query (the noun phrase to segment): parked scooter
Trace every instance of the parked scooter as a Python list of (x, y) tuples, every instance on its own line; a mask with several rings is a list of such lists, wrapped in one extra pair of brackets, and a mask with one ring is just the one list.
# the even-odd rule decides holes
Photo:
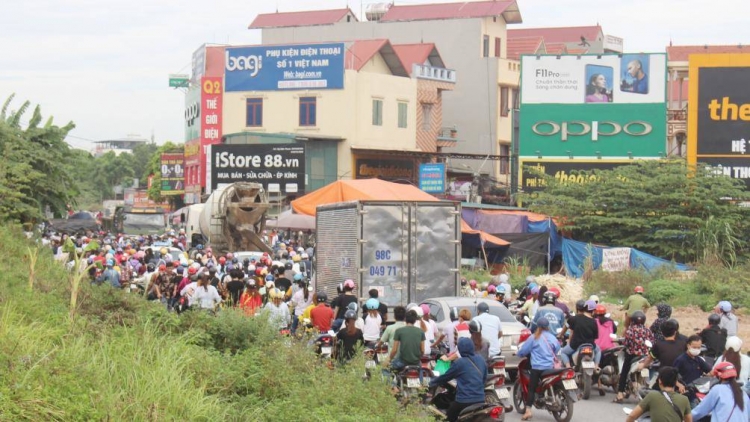
[(424, 403), (426, 398), (426, 387), (428, 387), (431, 380), (434, 375), (431, 369), (415, 365), (410, 365), (401, 370), (396, 376), (396, 380), (399, 392), (397, 398), (404, 404), (411, 402), (415, 402)]
[(600, 370), (596, 372), (593, 378), (593, 382), (598, 385), (599, 392), (600, 396), (604, 396), (605, 392), (604, 387), (611, 387), (616, 393), (618, 385), (621, 369), (624, 362), (624, 346), (619, 345), (603, 351), (601, 356), (600, 365), (599, 364)]

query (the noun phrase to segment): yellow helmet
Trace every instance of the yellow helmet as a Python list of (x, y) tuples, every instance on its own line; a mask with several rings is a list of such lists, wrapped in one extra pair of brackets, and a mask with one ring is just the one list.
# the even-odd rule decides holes
[(272, 288), (269, 294), (272, 299), (283, 299), (284, 296), (280, 289), (276, 288)]
[(163, 255), (163, 256), (168, 254), (168, 249), (166, 247), (162, 247), (160, 250), (160, 254)]

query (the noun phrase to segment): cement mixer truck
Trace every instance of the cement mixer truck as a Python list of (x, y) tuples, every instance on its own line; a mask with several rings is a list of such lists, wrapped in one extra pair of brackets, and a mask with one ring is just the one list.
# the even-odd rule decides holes
[(200, 233), (204, 235), (216, 253), (243, 251), (256, 251), (271, 252), (270, 248), (263, 242), (262, 237), (265, 226), (265, 216), (269, 207), (268, 198), (261, 184), (256, 183), (238, 182), (214, 190), (209, 197), (201, 210), (199, 222)]

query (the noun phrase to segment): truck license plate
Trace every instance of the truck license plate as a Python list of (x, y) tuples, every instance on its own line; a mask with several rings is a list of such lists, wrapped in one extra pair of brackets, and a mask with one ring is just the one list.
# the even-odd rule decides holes
[(563, 385), (566, 390), (574, 390), (578, 388), (576, 383), (575, 380), (563, 380)]
[(587, 369), (594, 369), (595, 367), (595, 362), (591, 361), (583, 361), (581, 364), (582, 368)]
[(419, 378), (407, 378), (407, 387), (410, 388), (419, 388), (421, 387)]
[(510, 394), (507, 388), (496, 388), (495, 391), (499, 399), (503, 400), (504, 399), (508, 399), (510, 398)]
[(321, 353), (326, 355), (330, 355), (332, 352), (332, 347), (321, 347)]

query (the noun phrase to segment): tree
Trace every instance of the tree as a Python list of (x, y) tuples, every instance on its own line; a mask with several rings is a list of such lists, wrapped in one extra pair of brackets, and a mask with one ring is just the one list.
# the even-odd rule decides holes
[(148, 170), (151, 157), (157, 152), (158, 146), (154, 143), (148, 142), (150, 143), (145, 143), (139, 144), (133, 148), (133, 167), (134, 175), (140, 182), (142, 186), (146, 185), (149, 174)]
[(2, 157), (0, 161), (0, 220), (13, 220), (23, 222), (35, 221), (43, 217), (43, 211), (48, 207), (58, 215), (64, 213), (71, 198), (77, 194), (77, 188), (70, 174), (63, 164), (71, 157), (70, 147), (64, 140), (69, 131), (76, 126), (71, 122), (62, 127), (54, 125), (51, 117), (41, 126), (42, 117), (40, 107), (36, 106), (29, 121), (24, 129), (23, 117), (31, 105), (27, 100), (15, 111), (8, 110), (15, 95), (11, 95), (0, 110), (0, 153)]
[[(575, 239), (615, 246), (633, 247), (657, 256), (684, 262), (722, 255), (721, 260), (730, 261), (729, 251), (744, 246), (745, 240), (737, 235), (746, 233), (748, 210), (736, 204), (750, 198), (742, 182), (730, 178), (705, 167), (689, 168), (683, 160), (644, 160), (610, 170), (581, 171), (577, 173), (586, 183), (565, 183), (543, 174), (547, 187), (540, 193), (522, 194), (521, 198), (531, 210), (557, 217)], [(725, 242), (723, 246), (714, 244), (710, 252), (706, 252), (707, 239), (713, 238), (706, 231), (716, 231), (715, 242)], [(733, 246), (728, 249), (726, 241)]]

